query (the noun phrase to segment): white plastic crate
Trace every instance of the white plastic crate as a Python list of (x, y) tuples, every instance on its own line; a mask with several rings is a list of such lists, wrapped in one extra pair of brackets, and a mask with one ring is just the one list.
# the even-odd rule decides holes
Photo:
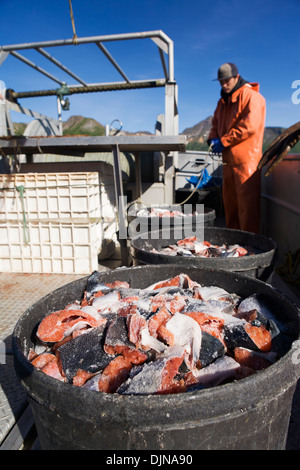
[[(100, 200), (100, 187), (102, 183), (99, 180), (99, 173), (95, 172), (73, 172), (69, 173), (30, 173), (6, 175), (0, 175), (0, 220), (8, 219), (17, 220), (22, 220), (24, 211), (28, 220), (35, 220), (55, 218), (99, 217), (101, 209)], [(105, 193), (105, 189), (101, 191)]]
[[(117, 242), (116, 238), (115, 201), (114, 183), (112, 178), (97, 172), (75, 173), (36, 173), (5, 175), (0, 175), (0, 272), (71, 273), (78, 273), (87, 274), (98, 268), (98, 258), (104, 259), (112, 255)], [(17, 186), (23, 186), (23, 193), (17, 190)]]
[[(13, 221), (0, 222), (0, 272), (51, 273), (77, 273), (87, 274), (98, 268), (98, 256), (103, 242), (102, 225), (100, 221), (78, 220), (74, 219), (70, 222), (55, 221), (43, 222), (28, 222), (28, 232), (24, 230), (23, 222)], [(28, 236), (29, 240), (24, 244), (24, 237)]]
[(100, 217), (101, 215), (104, 219), (108, 219), (111, 220), (112, 217), (114, 217), (116, 208), (115, 195), (114, 182), (112, 181), (108, 181), (100, 184)]

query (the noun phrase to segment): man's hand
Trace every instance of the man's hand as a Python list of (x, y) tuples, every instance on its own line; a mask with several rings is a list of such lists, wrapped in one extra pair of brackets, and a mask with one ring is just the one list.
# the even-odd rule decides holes
[(220, 139), (218, 138), (216, 139), (212, 139), (211, 142), (211, 146), (213, 153), (219, 154), (220, 152), (221, 154), (224, 148), (224, 147)]

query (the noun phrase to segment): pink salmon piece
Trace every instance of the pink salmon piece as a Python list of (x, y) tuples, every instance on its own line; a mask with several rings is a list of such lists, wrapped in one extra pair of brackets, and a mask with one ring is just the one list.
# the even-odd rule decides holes
[(105, 320), (102, 318), (97, 319), (86, 313), (81, 310), (71, 310), (73, 309), (66, 310), (64, 309), (51, 313), (42, 320), (37, 331), (37, 337), (43, 342), (57, 342), (62, 340), (66, 336), (72, 334), (74, 330), (84, 328), (87, 324), (91, 327), (98, 327)]

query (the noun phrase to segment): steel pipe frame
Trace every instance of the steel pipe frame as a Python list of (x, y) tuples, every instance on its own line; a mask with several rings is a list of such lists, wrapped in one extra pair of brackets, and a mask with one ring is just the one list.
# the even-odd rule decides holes
[[(86, 86), (80, 85), (76, 85), (68, 86), (69, 91), (69, 95), (75, 94), (96, 92), (109, 91), (128, 89), (149, 88), (158, 87), (162, 87), (166, 86), (166, 81), (163, 79), (154, 79), (150, 80), (135, 80), (128, 82), (121, 82), (99, 83), (89, 84)], [(50, 89), (48, 90), (44, 90), (21, 92), (13, 92), (13, 97), (17, 99), (22, 98), (48, 96), (57, 96), (58, 94), (57, 89)]]
[[(157, 31), (117, 34), (102, 36), (85, 37), (76, 39), (76, 45), (83, 44), (95, 43), (123, 77), (128, 84), (130, 81), (107, 50), (102, 43), (111, 41), (128, 40), (151, 38), (159, 48), (160, 55), (165, 76), (168, 82), (174, 82), (174, 67), (173, 46), (173, 42), (163, 31), (159, 30)], [(19, 44), (1, 46), (0, 51), (3, 53), (10, 53), (20, 60), (21, 60), (58, 83), (62, 82), (44, 70), (15, 51), (30, 49), (35, 49), (44, 56), (78, 81), (83, 84), (84, 82), (56, 59), (43, 49), (46, 47), (52, 47), (59, 46), (74, 45), (74, 39), (66, 39), (64, 40), (58, 40)], [(168, 54), (169, 61), (168, 62), (168, 74), (162, 51), (162, 50)]]

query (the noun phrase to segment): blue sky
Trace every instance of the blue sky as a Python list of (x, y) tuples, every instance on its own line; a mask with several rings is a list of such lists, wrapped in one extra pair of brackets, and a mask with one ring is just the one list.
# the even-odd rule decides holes
[[(97, 0), (72, 0), (76, 32), (78, 37), (161, 30), (174, 41), (175, 77), (178, 87), (179, 132), (194, 125), (214, 112), (220, 91), (219, 82), (213, 81), (221, 64), (228, 61), (236, 63), (242, 76), (249, 81), (259, 82), (261, 92), (266, 100), (267, 108), (266, 125), (289, 127), (300, 120), (300, 103), (292, 103), (292, 94), (298, 91), (292, 88), (293, 81), (300, 80), (300, 36), (298, 29), (300, 14), (300, 0), (226, 0), (186, 0), (114, 0), (110, 2)], [(63, 111), (63, 120), (78, 114), (93, 118), (105, 125), (118, 118), (123, 124), (123, 129), (130, 131), (146, 130), (153, 133), (157, 115), (164, 112), (164, 88), (132, 90), (74, 95), (70, 96), (70, 111)], [(0, 0), (1, 16), (0, 45), (8, 45), (41, 41), (73, 38), (73, 33), (68, 0)], [(110, 42), (104, 44), (131, 80), (162, 78), (163, 74), (157, 47), (150, 39), (140, 41)], [(88, 83), (120, 81), (121, 77), (95, 45), (87, 46), (52, 48), (47, 50)], [(18, 91), (24, 91), (58, 88), (57, 84), (9, 55), (0, 68), (0, 80), (5, 82), (6, 87)], [(45, 97), (19, 100), (24, 106), (53, 117), (57, 117), (56, 97)], [(21, 51), (21, 53), (69, 84), (76, 84), (74, 80), (34, 51)], [(14, 121), (28, 122), (27, 118), (18, 113), (11, 113)]]

